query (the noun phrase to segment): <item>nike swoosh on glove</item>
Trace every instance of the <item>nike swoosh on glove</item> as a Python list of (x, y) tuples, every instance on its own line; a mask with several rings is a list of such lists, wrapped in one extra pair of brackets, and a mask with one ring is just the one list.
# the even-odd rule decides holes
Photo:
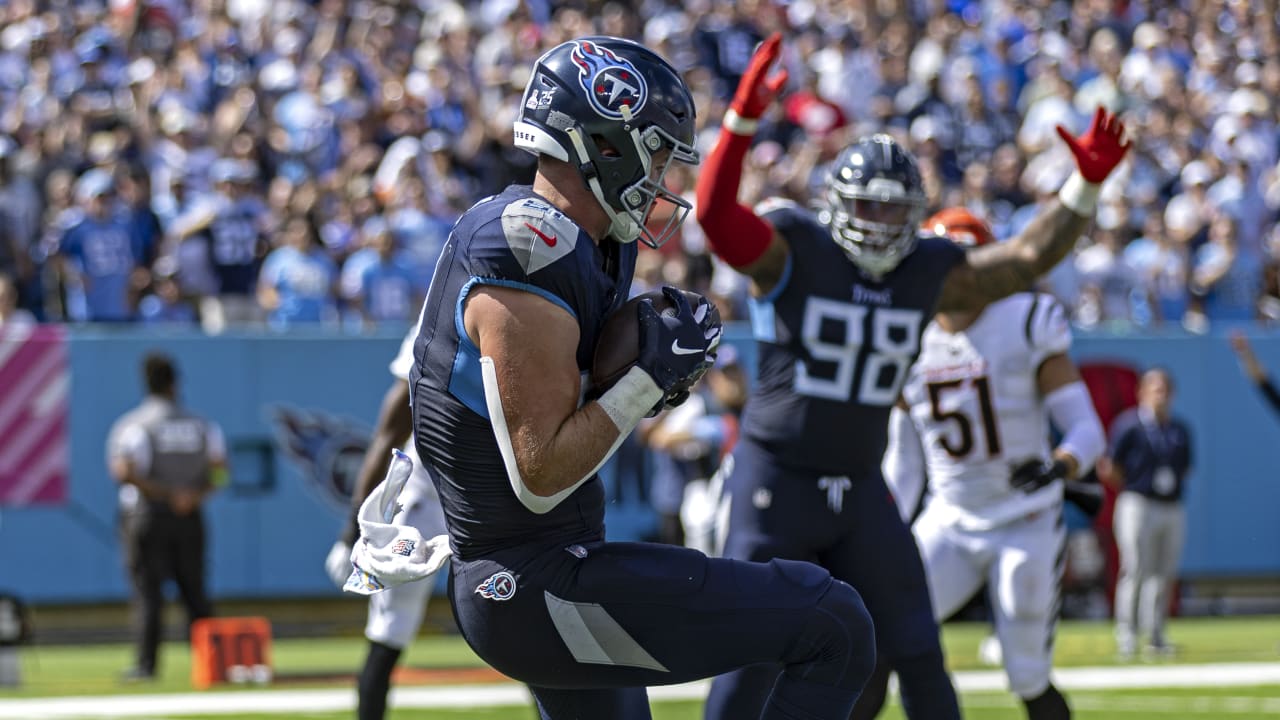
[(391, 525), (392, 521), (401, 508), (396, 501), (413, 471), (412, 459), (398, 449), (393, 451), (393, 457), (386, 476), (362, 504), (358, 513), (361, 536), (352, 549), (350, 560), (354, 568), (343, 587), (345, 591), (366, 595), (377, 593), (389, 587), (425, 579), (441, 569), (448, 561), (451, 554), (447, 534), (426, 539), (417, 528), (407, 525)]
[(661, 290), (673, 307), (673, 311), (659, 314), (652, 301), (646, 300), (639, 305), (640, 347), (637, 365), (651, 377), (664, 394), (663, 400), (654, 407), (654, 413), (673, 400), (678, 404), (688, 397), (687, 392), (715, 361), (722, 332), (722, 325), (718, 310), (706, 298), (698, 296), (695, 308), (680, 290), (665, 285)]

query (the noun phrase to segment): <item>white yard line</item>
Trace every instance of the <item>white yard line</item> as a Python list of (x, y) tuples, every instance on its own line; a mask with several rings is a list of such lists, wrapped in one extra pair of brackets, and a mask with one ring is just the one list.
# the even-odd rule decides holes
[[(124, 695), (0, 700), (0, 720), (95, 720), (101, 718), (158, 718), (181, 715), (226, 715), (349, 711), (356, 705), (354, 688), (300, 690), (259, 690), (151, 695)], [(1225, 664), (1068, 668), (1055, 671), (1055, 684), (1066, 691), (1150, 688), (1280, 685), (1280, 663), (1235, 663)], [(513, 683), (432, 687), (405, 687), (392, 689), (390, 705), (402, 708), (458, 708), (497, 707), (526, 704), (530, 699), (523, 686)], [(1106, 708), (1148, 712), (1166, 703), (1168, 711), (1186, 710), (1220, 714), (1280, 710), (1280, 702), (1263, 698), (1205, 698), (1160, 699), (1156, 698), (1107, 699)], [(965, 671), (954, 674), (956, 685), (961, 692), (1003, 691), (1006, 683), (1002, 671)], [(649, 689), (652, 700), (696, 700), (705, 697), (709, 683), (704, 681)]]

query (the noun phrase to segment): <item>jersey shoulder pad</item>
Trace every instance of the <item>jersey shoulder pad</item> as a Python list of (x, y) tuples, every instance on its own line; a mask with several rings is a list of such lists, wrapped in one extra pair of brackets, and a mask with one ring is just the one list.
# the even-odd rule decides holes
[(460, 246), (466, 247), (467, 270), (471, 276), (493, 283), (524, 287), (565, 305), (575, 313), (580, 312), (584, 289), (583, 274), (589, 270), (584, 263), (578, 261), (576, 249), (580, 244), (591, 242), (576, 223), (541, 198), (533, 197), (513, 197), (504, 194), (490, 203), (473, 208), (474, 217), (459, 222), (454, 232)]
[(964, 249), (949, 240), (926, 234), (919, 234), (914, 248), (891, 273), (885, 276), (885, 282), (901, 287), (919, 288), (925, 286), (941, 288), (940, 280), (953, 267), (963, 261)]
[(926, 232), (922, 232), (917, 237), (917, 244), (913, 253), (934, 261), (950, 265), (958, 263), (965, 255), (966, 251), (964, 247), (960, 246), (948, 239)]
[(804, 207), (790, 200), (778, 197), (770, 197), (757, 203), (754, 208), (755, 214), (769, 223), (777, 231), (790, 239), (793, 230), (801, 226), (821, 227), (812, 213)]
[(520, 197), (513, 199), (499, 196), (486, 203), (477, 204), (460, 219), (454, 231), (459, 243), (465, 247), (473, 275), (525, 282), (565, 258), (573, 255), (581, 230), (573, 221), (545, 201), (535, 197)]
[(789, 210), (796, 210), (803, 211), (803, 209), (798, 203), (782, 197), (772, 196), (757, 202), (752, 211), (762, 218), (774, 212)]
[(531, 275), (574, 253), (580, 231), (577, 225), (559, 210), (540, 198), (528, 197), (508, 203), (501, 212), (501, 226), (504, 239), (510, 251), (526, 274)]
[(1041, 293), (1024, 293), (1014, 297), (1020, 299), (1021, 326), (1026, 343), (1040, 359), (1047, 356), (1065, 352), (1070, 348), (1072, 337), (1069, 319), (1063, 305), (1052, 295)]

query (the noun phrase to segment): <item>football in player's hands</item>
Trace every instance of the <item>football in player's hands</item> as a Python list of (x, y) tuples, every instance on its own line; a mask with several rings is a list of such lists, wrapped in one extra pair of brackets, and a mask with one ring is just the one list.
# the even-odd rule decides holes
[[(688, 357), (693, 366), (713, 359), (719, 339), (720, 321), (718, 310), (698, 293), (667, 288), (648, 292), (631, 299), (607, 319), (599, 335), (594, 353), (590, 380), (595, 396), (606, 391), (641, 360), (642, 313), (656, 313), (665, 325), (677, 320), (680, 309), (673, 299), (675, 293), (681, 293), (688, 313), (697, 313), (699, 307), (706, 307), (701, 318), (694, 318), (698, 325), (697, 357)], [(684, 377), (672, 378), (675, 385), (685, 384), (685, 391), (693, 382), (681, 383)], [(669, 393), (668, 400), (674, 400), (679, 393)], [(662, 379), (654, 377), (660, 386), (664, 385)], [(714, 338), (707, 337), (707, 332), (714, 332)], [(643, 304), (650, 306), (642, 311)], [(681, 347), (676, 339), (676, 348)], [(662, 387), (667, 391), (674, 388)]]

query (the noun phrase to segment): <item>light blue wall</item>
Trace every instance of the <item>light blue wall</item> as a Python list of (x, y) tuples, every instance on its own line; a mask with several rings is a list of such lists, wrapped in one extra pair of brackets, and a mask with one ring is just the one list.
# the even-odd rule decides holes
[[(390, 378), (385, 367), (398, 346), (399, 337), (165, 335), (84, 331), (72, 335), (71, 502), (62, 507), (0, 508), (0, 589), (10, 589), (35, 602), (80, 602), (123, 598), (128, 593), (115, 534), (115, 488), (105, 473), (103, 443), (111, 422), (137, 402), (142, 392), (137, 368), (142, 355), (153, 348), (171, 353), (179, 364), (186, 406), (221, 422), (232, 450), (232, 486), (209, 502), (211, 586), (216, 597), (320, 595), (333, 592), (320, 567), (344, 517), (340, 507), (325, 497), (309, 474), (282, 451), (272, 419), (275, 407), (323, 412), (355, 431), (368, 431)], [(1280, 575), (1280, 472), (1280, 417), (1273, 416), (1242, 376), (1224, 339), (1217, 337), (1118, 338), (1087, 336), (1078, 338), (1074, 354), (1080, 359), (1118, 359), (1143, 367), (1155, 363), (1169, 367), (1179, 385), (1174, 407), (1194, 427), (1197, 461), (1190, 487), (1190, 532), (1182, 570), (1195, 575)], [(612, 538), (634, 538), (652, 526), (652, 517), (624, 490), (622, 501), (610, 504), (609, 529)], [(1256, 350), (1266, 364), (1280, 369), (1280, 337), (1256, 338)], [(729, 340), (742, 341), (743, 332), (734, 332)], [(746, 362), (755, 355), (746, 345)]]
[[(1128, 362), (1140, 370), (1155, 364), (1168, 368), (1175, 382), (1174, 411), (1191, 426), (1195, 459), (1188, 491), (1188, 537), (1182, 563), (1183, 574), (1215, 577), (1280, 575), (1280, 418), (1243, 375), (1224, 335), (1193, 336), (1179, 335), (1141, 338), (1078, 336), (1072, 354), (1080, 361), (1114, 359)], [(1271, 334), (1252, 338), (1255, 350), (1264, 367), (1273, 368), (1280, 382), (1280, 336)]]

